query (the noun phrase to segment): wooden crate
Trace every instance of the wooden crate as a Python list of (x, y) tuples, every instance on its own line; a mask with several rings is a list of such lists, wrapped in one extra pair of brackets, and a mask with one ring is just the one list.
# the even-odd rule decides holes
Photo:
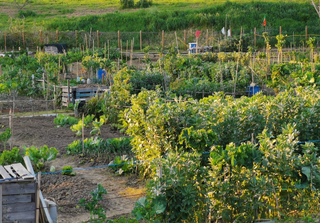
[(0, 223), (18, 222), (21, 223), (32, 223), (36, 222), (36, 207), (37, 185), (36, 181), (29, 171), (27, 171), (21, 163), (17, 163), (19, 164), (15, 164), (4, 166), (0, 166)]

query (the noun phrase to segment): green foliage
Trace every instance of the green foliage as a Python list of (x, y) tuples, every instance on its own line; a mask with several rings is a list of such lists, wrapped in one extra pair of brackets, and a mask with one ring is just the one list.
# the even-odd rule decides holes
[(72, 126), (73, 125), (77, 123), (78, 123), (78, 119), (75, 118), (64, 114), (58, 114), (56, 118), (54, 120), (54, 124), (58, 126), (56, 127), (66, 127), (66, 125)]
[(77, 124), (72, 125), (70, 128), (74, 133), (75, 131), (77, 136), (81, 136), (82, 134), (82, 129), (86, 127), (86, 124), (82, 121), (84, 120), (80, 119)]
[(83, 149), (83, 145), (82, 140), (77, 140), (73, 142), (66, 147), (67, 153), (68, 154), (72, 155), (77, 154), (83, 154), (81, 153), (96, 155), (109, 153), (118, 154), (127, 154), (131, 152), (131, 148), (132, 148), (130, 144), (131, 140), (131, 138), (126, 138), (124, 137), (120, 138), (108, 139), (104, 140), (100, 138), (96, 137), (95, 138), (91, 137), (92, 138), (86, 139), (84, 141), (84, 152)]
[(5, 165), (10, 165), (16, 163), (23, 163), (23, 158), (20, 153), (20, 150), (16, 147), (15, 147), (11, 149), (13, 150), (6, 150), (1, 153), (0, 160), (0, 165), (4, 166)]
[(114, 160), (109, 163), (111, 169), (113, 169), (117, 174), (122, 175), (124, 173), (128, 173), (133, 172), (135, 165), (133, 162), (133, 159), (130, 160), (127, 155), (122, 155), (124, 156), (116, 156)]
[(162, 172), (149, 181), (147, 186), (148, 192), (147, 198), (140, 198), (137, 202), (133, 211), (133, 213), (136, 217), (137, 220), (146, 220), (150, 222), (203, 222), (210, 204), (207, 194), (208, 185), (205, 179), (209, 180), (208, 177), (208, 171), (205, 167), (201, 166), (201, 161), (200, 156), (196, 154), (180, 153), (169, 153), (168, 158), (154, 162), (154, 166), (158, 164), (162, 166)]
[(6, 150), (6, 145), (7, 141), (11, 138), (11, 130), (10, 128), (6, 128), (6, 130), (2, 133), (0, 135), (0, 142), (2, 142), (4, 146), (4, 150)]
[(94, 134), (100, 135), (101, 133), (100, 127), (107, 122), (107, 120), (105, 116), (106, 115), (103, 115), (98, 118), (100, 119), (99, 122), (96, 118), (95, 121), (92, 122), (93, 128), (91, 132), (89, 133), (92, 135), (96, 135)]
[(66, 166), (64, 166), (62, 170), (62, 175), (75, 176), (76, 174), (77, 173), (73, 172), (73, 167), (68, 165)]
[(87, 201), (83, 198), (79, 201), (79, 203), (81, 206), (85, 207), (86, 210), (90, 211), (90, 222), (101, 222), (105, 221), (106, 217), (105, 210), (103, 209), (99, 203), (103, 198), (103, 194), (107, 194), (107, 191), (105, 190), (101, 184), (98, 184), (96, 189), (92, 192), (90, 193), (92, 197), (91, 200)]
[(45, 145), (44, 146), (39, 148), (39, 149), (34, 146), (33, 146), (29, 148), (24, 147), (24, 154), (27, 155), (34, 164), (38, 171), (44, 167), (44, 163), (48, 161), (52, 161), (52, 160), (56, 159), (57, 154), (59, 153), (57, 149), (53, 147), (49, 148)]

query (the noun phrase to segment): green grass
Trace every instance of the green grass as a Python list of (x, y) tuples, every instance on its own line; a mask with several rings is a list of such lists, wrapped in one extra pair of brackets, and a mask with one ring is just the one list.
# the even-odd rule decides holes
[[(226, 14), (228, 14), (228, 25), (238, 30), (242, 26), (247, 32), (255, 27), (262, 28), (262, 21), (265, 14), (267, 15), (267, 20), (268, 28), (277, 29), (281, 26), (285, 30), (289, 32), (302, 33), (306, 24), (309, 28), (309, 33), (315, 33), (319, 31), (319, 20), (315, 11), (308, 0), (286, 0), (282, 1), (276, 0), (255, 1), (247, 0), (153, 0), (153, 6), (147, 9), (134, 10), (130, 9), (124, 10), (119, 10), (119, 0), (68, 0), (70, 1), (56, 0), (52, 1), (46, 0), (34, 0), (31, 5), (26, 6), (26, 10), (31, 10), (35, 12), (37, 16), (28, 17), (24, 20), (14, 19), (11, 28), (16, 23), (23, 23), (26, 30), (58, 30), (62, 31), (81, 30), (89, 31), (90, 29), (110, 32), (119, 30), (123, 32), (128, 31), (172, 31), (191, 28), (212, 28), (219, 31), (224, 25)], [(0, 31), (6, 30), (10, 27), (9, 16), (5, 14), (0, 14)], [(12, 0), (2, 0), (0, 4), (7, 8), (14, 7)], [(106, 14), (99, 15), (94, 9), (105, 9)], [(70, 17), (76, 13), (79, 15), (84, 13), (89, 15), (78, 17)], [(18, 16), (10, 14), (14, 17)]]

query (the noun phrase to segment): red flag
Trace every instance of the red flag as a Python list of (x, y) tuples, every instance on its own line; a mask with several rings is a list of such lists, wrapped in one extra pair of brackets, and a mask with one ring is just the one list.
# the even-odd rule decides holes
[(265, 27), (266, 25), (266, 16), (264, 16), (263, 26)]
[(196, 37), (199, 38), (201, 31), (196, 31)]

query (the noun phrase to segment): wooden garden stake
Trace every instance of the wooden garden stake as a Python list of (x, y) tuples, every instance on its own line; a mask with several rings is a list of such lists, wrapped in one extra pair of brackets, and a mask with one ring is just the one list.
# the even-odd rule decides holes
[(56, 30), (56, 42), (59, 43), (59, 32), (60, 31)]
[(256, 35), (257, 37), (256, 26), (254, 29), (254, 46), (256, 46)]
[(43, 81), (42, 79), (43, 87), (43, 92), (45, 92), (45, 73), (43, 73), (43, 79), (42, 77)]
[(128, 41), (127, 39), (126, 50), (126, 60), (127, 62), (128, 53), (128, 49), (129, 43), (128, 45)]
[(70, 87), (69, 78), (67, 81), (67, 88), (68, 96), (67, 107), (69, 107), (70, 99)]
[(187, 32), (188, 31), (184, 30), (184, 38), (185, 50), (187, 50)]
[(88, 49), (88, 45), (87, 34), (85, 34), (85, 37), (86, 49)]
[(164, 50), (164, 30), (162, 30), (162, 50)]
[(83, 153), (83, 155), (85, 151), (84, 150), (84, 114), (82, 114), (82, 141)]
[(104, 60), (106, 58), (106, 54), (107, 50), (106, 49), (106, 41), (104, 44)]
[(39, 172), (38, 175), (37, 190), (36, 206), (36, 223), (39, 223), (40, 211), (40, 194), (41, 178), (41, 172)]
[(120, 31), (118, 29), (118, 48), (120, 48)]
[(109, 39), (108, 41), (108, 60), (109, 58)]
[(43, 44), (43, 41), (42, 30), (40, 30), (40, 44)]
[(308, 26), (305, 27), (306, 41), (308, 40)]
[(282, 33), (282, 27), (280, 25), (279, 31), (279, 35), (283, 34)]
[(179, 55), (179, 51), (178, 40), (176, 30), (175, 33), (176, 45), (178, 53)]
[(4, 36), (5, 50), (6, 53), (7, 51), (7, 41), (5, 40), (7, 40), (6, 36), (7, 36), (5, 31)]
[(120, 48), (121, 58), (121, 62), (123, 60), (122, 49), (122, 39), (120, 42)]
[(97, 46), (99, 49), (99, 30), (97, 30)]
[(140, 29), (140, 49), (142, 52), (142, 31)]
[[(76, 46), (77, 48), (77, 30), (75, 30), (75, 36)], [(81, 47), (80, 48), (81, 50)]]
[(206, 42), (207, 47), (209, 44), (209, 30), (207, 29)]
[(25, 50), (26, 45), (25, 47), (25, 34), (24, 30), (22, 34), (23, 40), (23, 47)]
[(48, 100), (49, 90), (49, 76), (47, 73), (47, 91), (46, 100)]
[(132, 56), (133, 52), (133, 40), (131, 40), (131, 46), (130, 59), (130, 66), (132, 66), (132, 60), (133, 54)]

